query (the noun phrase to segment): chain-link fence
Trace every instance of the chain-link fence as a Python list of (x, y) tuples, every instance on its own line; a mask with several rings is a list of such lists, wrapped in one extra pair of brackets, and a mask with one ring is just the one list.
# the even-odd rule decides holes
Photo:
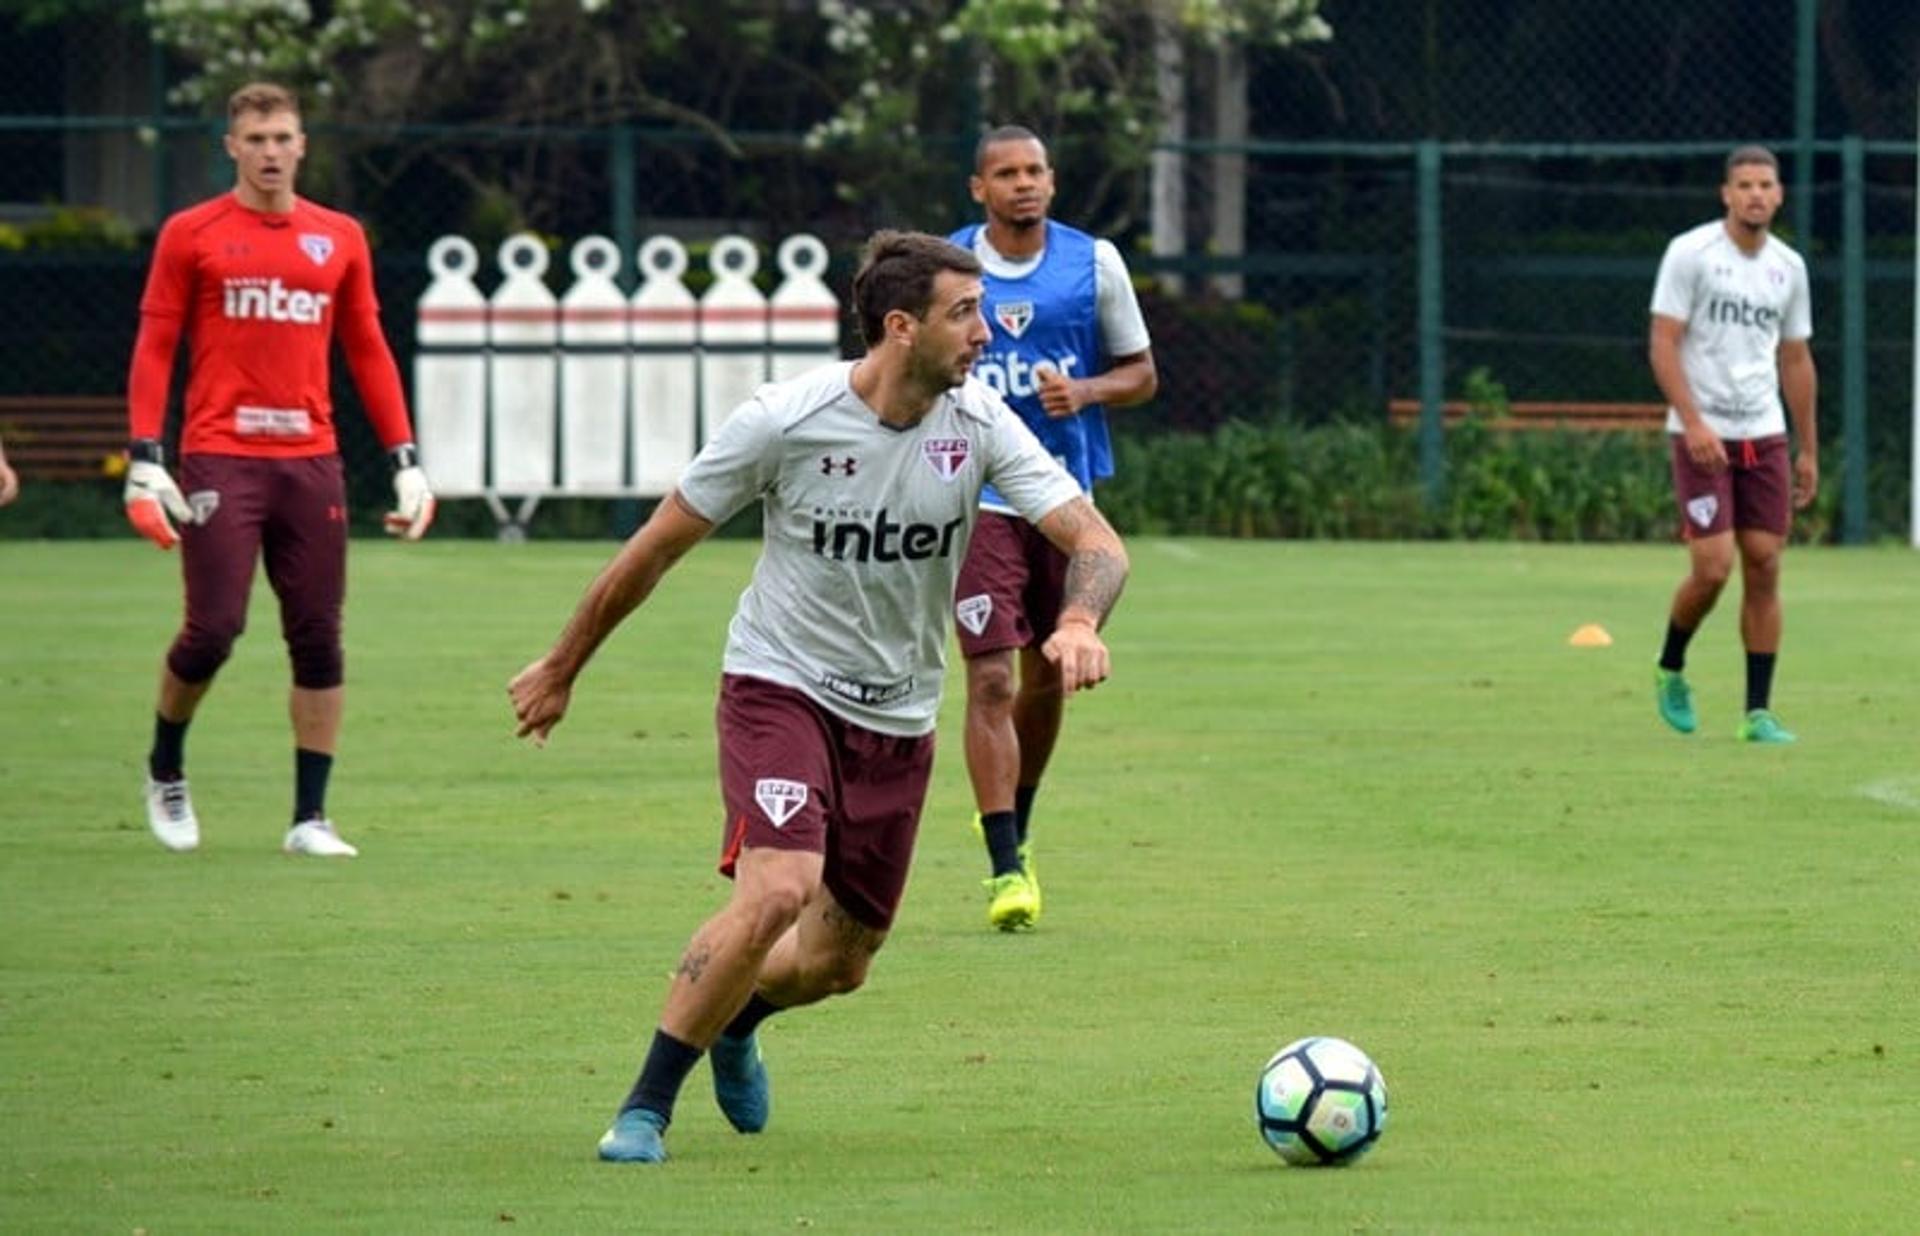
[[(1825, 435), (1856, 427), (1863, 440), (1828, 457), (1868, 460), (1864, 532), (1905, 530), (1911, 424), (1917, 14), (1896, 3), (1669, 4), (1608, 0), (1577, 6), (1525, 3), (1373, 5), (1327, 1), (1331, 42), (1248, 52), (1233, 73), (1205, 48), (1186, 61), (1184, 136), (1164, 136), (1152, 165), (1115, 170), (1103, 135), (1054, 133), (1062, 217), (1116, 237), (1139, 276), (1164, 384), (1154, 407), (1119, 417), (1124, 432), (1208, 428), (1226, 419), (1384, 419), (1389, 400), (1419, 396), (1435, 374), (1445, 397), (1461, 396), (1471, 373), (1514, 399), (1647, 402), (1658, 398), (1645, 364), (1646, 305), (1666, 239), (1717, 214), (1722, 155), (1735, 141), (1768, 140), (1780, 153), (1789, 199), (1777, 228), (1810, 259)], [(656, 232), (699, 244), (733, 231), (767, 244), (800, 230), (822, 236), (834, 256), (828, 282), (842, 293), (859, 241), (877, 225), (946, 230), (972, 215), (964, 184), (972, 137), (913, 137), (952, 169), (908, 210), (896, 196), (847, 192), (847, 168), (828, 166), (797, 129), (719, 139), (689, 126), (348, 125), (313, 119), (302, 191), (361, 217), (375, 242), (388, 333), (407, 373), (427, 246), (441, 234), (467, 235), (487, 256), (507, 233), (529, 227), (563, 244), (593, 232), (615, 237), (625, 253)], [(30, 26), (0, 16), (0, 395), (113, 394), (123, 390), (148, 246), (159, 218), (231, 184), (214, 121), (182, 114), (166, 97), (177, 69), (149, 45), (138, 22), (86, 18)], [(377, 458), (341, 381), (349, 458), (363, 486), (378, 487)], [(1422, 249), (1422, 217), (1439, 222)]]

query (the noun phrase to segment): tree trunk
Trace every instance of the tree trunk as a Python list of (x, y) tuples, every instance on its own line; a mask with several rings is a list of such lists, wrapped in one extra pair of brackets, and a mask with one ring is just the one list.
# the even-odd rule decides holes
[[(1186, 232), (1185, 151), (1156, 148), (1151, 161), (1152, 251), (1156, 257), (1180, 257), (1186, 254)], [(1155, 25), (1155, 78), (1161, 113), (1161, 145), (1183, 143), (1187, 137), (1187, 114), (1184, 85), (1184, 51), (1177, 23), (1164, 13)], [(1183, 292), (1184, 280), (1178, 273), (1163, 274), (1159, 280), (1165, 293), (1178, 296)]]
[[(1238, 258), (1245, 254), (1247, 161), (1244, 153), (1223, 151), (1212, 156), (1211, 255), (1222, 258)], [(1248, 72), (1245, 47), (1234, 43), (1217, 49), (1213, 107), (1216, 142), (1224, 145), (1245, 142), (1249, 135)], [(1236, 273), (1214, 275), (1211, 285), (1219, 296), (1237, 300), (1244, 296), (1244, 276)]]

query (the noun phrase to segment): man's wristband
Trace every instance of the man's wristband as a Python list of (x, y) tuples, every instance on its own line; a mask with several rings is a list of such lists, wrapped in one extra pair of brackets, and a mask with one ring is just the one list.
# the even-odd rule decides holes
[(159, 439), (142, 438), (131, 440), (127, 453), (129, 461), (164, 465), (164, 447)]
[(392, 472), (396, 473), (407, 468), (419, 466), (419, 453), (415, 445), (408, 443), (391, 448), (387, 453)]

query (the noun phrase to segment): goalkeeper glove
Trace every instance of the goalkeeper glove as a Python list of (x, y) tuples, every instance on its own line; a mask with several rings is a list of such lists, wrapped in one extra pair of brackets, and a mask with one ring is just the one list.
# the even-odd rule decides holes
[(123, 492), (123, 500), (129, 521), (136, 530), (163, 550), (172, 549), (181, 539), (172, 521), (195, 523), (193, 511), (163, 464), (163, 450), (159, 441), (140, 438), (129, 447), (129, 464)]
[(393, 471), (393, 484), (396, 497), (396, 509), (387, 513), (384, 519), (385, 530), (390, 534), (412, 541), (420, 539), (427, 531), (433, 520), (437, 505), (423, 470), (419, 465), (417, 448), (410, 444), (393, 448), (388, 454)]

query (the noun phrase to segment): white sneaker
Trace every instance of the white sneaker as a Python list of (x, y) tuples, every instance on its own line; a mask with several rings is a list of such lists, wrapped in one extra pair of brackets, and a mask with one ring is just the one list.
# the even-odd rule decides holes
[(153, 834), (166, 849), (178, 852), (195, 851), (200, 839), (198, 822), (193, 809), (186, 780), (158, 781), (149, 777), (144, 788), (148, 823)]
[(285, 853), (324, 857), (357, 857), (357, 848), (341, 839), (330, 820), (317, 819), (298, 822), (290, 828), (283, 843)]

